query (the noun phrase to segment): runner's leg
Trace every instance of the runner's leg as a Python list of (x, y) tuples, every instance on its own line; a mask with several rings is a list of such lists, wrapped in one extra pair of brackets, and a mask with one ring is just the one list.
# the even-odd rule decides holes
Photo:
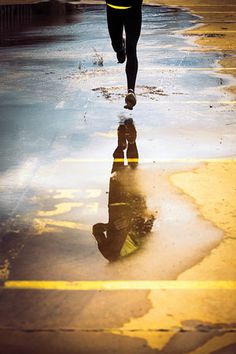
[(133, 144), (128, 143), (127, 153), (128, 165), (133, 168), (136, 168), (138, 165), (138, 158), (139, 158), (137, 146), (135, 141)]
[(126, 36), (126, 50), (127, 60), (126, 67), (127, 83), (128, 89), (135, 90), (135, 86), (138, 68), (137, 48), (137, 44), (140, 36), (141, 31), (142, 17), (142, 9), (141, 4), (133, 7), (131, 9), (125, 10), (125, 21), (124, 21)]
[(123, 19), (124, 15), (123, 10), (119, 10), (111, 8), (112, 7), (107, 6), (107, 18), (108, 28), (111, 40), (112, 46), (115, 52), (119, 52), (123, 50), (123, 25), (124, 27)]

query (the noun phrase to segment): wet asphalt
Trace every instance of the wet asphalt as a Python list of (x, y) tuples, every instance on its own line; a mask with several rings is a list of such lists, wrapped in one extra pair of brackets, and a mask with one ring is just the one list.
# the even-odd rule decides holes
[[(124, 66), (117, 64), (109, 42), (104, 6), (84, 6), (76, 13), (55, 19), (38, 17), (33, 23), (22, 26), (20, 31), (5, 33), (2, 38), (0, 50), (0, 131), (1, 163), (0, 167), (1, 211), (1, 278), (3, 282), (7, 280), (81, 280), (175, 280), (183, 271), (196, 264), (222, 240), (222, 232), (206, 221), (200, 219), (191, 203), (174, 191), (167, 179), (171, 173), (201, 166), (204, 160), (235, 156), (235, 132), (233, 120), (235, 114), (232, 97), (223, 89), (233, 82), (233, 78), (217, 71), (217, 61), (223, 58), (223, 53), (199, 51), (193, 41), (177, 33), (198, 23), (199, 18), (179, 9), (144, 6), (142, 35), (139, 44), (139, 72), (137, 82), (138, 104), (131, 113), (123, 109), (124, 95), (126, 90)], [(40, 353), (43, 347), (44, 353), (109, 353), (113, 352), (142, 353), (159, 352), (146, 344), (145, 340), (112, 333), (112, 328), (120, 328), (133, 317), (141, 317), (152, 308), (147, 291), (99, 291), (74, 292), (9, 290), (1, 289), (0, 327), (2, 335), (1, 342), (7, 353), (33, 353)], [(110, 265), (98, 251), (91, 233), (92, 225), (98, 222), (107, 222), (107, 203), (112, 156), (117, 140), (116, 130), (121, 119), (133, 118), (137, 129), (140, 161), (140, 182), (150, 206), (160, 215), (145, 246), (133, 256)], [(191, 350), (218, 334), (217, 329), (210, 334), (180, 333), (174, 348), (164, 349), (163, 353), (181, 353), (190, 335), (195, 344)], [(176, 229), (179, 237), (176, 241)]]

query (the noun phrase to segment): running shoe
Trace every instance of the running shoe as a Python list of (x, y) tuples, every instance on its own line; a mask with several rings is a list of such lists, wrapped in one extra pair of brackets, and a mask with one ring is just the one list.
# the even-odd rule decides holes
[(123, 107), (126, 109), (133, 110), (133, 108), (136, 104), (137, 103), (136, 96), (133, 90), (129, 89), (127, 94), (125, 98), (125, 103), (127, 104)]

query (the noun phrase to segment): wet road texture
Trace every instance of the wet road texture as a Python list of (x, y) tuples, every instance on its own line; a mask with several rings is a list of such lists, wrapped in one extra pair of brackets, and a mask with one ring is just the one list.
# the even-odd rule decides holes
[[(192, 39), (180, 32), (198, 24), (201, 18), (176, 8), (144, 6), (142, 35), (139, 44), (139, 72), (137, 82), (137, 105), (131, 113), (123, 109), (126, 78), (123, 65), (118, 65), (109, 41), (104, 6), (81, 6), (78, 12), (53, 19), (39, 16), (19, 30), (2, 34), (0, 53), (0, 141), (1, 149), (0, 182), (1, 195), (0, 274), (0, 352), (21, 354), (34, 353), (140, 353), (201, 354), (208, 353), (227, 354), (236, 353), (235, 319), (235, 273), (229, 253), (221, 251), (221, 264), (214, 261), (205, 267), (204, 262), (224, 240), (224, 233), (211, 216), (205, 216), (211, 193), (224, 196), (221, 188), (225, 181), (223, 173), (218, 177), (219, 170), (229, 174), (236, 153), (235, 136), (235, 99), (225, 88), (235, 83), (233, 77), (226, 75), (218, 63), (225, 56), (223, 52), (202, 50)], [(117, 145), (117, 129), (120, 123), (130, 118), (134, 120), (138, 136), (139, 165), (134, 174), (122, 177), (127, 192), (141, 194), (150, 210), (157, 215), (151, 232), (132, 255), (110, 263), (98, 252), (96, 239), (92, 236), (92, 226), (97, 223), (107, 223), (110, 173), (113, 159), (112, 155)]]

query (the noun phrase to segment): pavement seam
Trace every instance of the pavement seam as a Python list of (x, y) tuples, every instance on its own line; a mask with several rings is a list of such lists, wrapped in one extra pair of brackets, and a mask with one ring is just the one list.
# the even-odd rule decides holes
[(1, 327), (0, 331), (5, 331), (24, 332), (28, 333), (49, 332), (100, 332), (104, 333), (115, 332), (125, 333), (144, 332), (151, 332), (156, 333), (160, 332), (179, 333), (207, 333), (211, 332), (218, 333), (236, 333), (236, 327), (229, 328), (225, 327), (217, 328), (212, 327), (202, 328), (192, 328), (178, 327), (170, 329), (168, 328), (147, 329), (143, 328), (128, 329), (118, 328), (40, 328), (32, 329), (28, 328), (6, 327)]

